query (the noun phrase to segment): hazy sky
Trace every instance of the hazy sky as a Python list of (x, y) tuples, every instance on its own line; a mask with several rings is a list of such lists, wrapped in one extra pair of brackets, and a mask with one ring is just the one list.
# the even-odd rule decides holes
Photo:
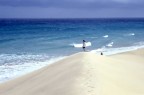
[(144, 0), (0, 0), (0, 18), (99, 18), (118, 17), (144, 17)]

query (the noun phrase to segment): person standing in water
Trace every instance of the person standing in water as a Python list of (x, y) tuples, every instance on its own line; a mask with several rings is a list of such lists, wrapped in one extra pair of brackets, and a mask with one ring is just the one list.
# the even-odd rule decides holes
[(85, 50), (86, 46), (86, 42), (87, 41), (83, 40), (83, 47), (82, 45), (83, 51), (87, 51)]

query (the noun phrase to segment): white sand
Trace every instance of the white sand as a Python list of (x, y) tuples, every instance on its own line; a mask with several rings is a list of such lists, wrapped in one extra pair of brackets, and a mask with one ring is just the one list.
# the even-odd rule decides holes
[(56, 63), (38, 70), (26, 75), (13, 80), (7, 82), (0, 85), (0, 95), (144, 95), (144, 49), (140, 49), (140, 50), (118, 54), (110, 56), (103, 56), (90, 53), (78, 53), (64, 59)]

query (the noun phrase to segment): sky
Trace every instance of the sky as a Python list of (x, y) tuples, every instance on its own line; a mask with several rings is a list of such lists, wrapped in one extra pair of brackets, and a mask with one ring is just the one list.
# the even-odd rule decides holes
[(0, 0), (0, 18), (130, 18), (139, 18), (137, 17), (143, 18), (144, 16), (144, 0)]

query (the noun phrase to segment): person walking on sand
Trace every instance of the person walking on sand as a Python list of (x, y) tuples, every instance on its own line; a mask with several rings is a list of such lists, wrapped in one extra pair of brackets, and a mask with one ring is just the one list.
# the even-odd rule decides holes
[(83, 47), (82, 45), (83, 51), (87, 51), (85, 50), (86, 46), (86, 42), (87, 41), (83, 40)]

